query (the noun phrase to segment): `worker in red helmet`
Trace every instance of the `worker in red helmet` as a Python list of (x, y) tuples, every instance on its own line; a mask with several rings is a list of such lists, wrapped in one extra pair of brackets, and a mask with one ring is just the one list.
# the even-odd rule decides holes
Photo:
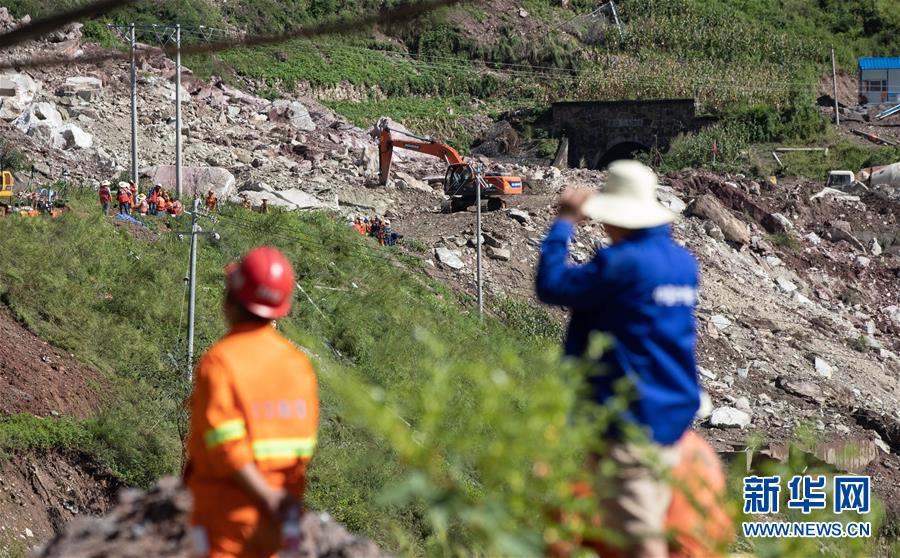
[(187, 445), (188, 462), (184, 478), (195, 499), (191, 520), (194, 557), (271, 557), (285, 545), (297, 545), (297, 539), (280, 535), (287, 519), (292, 518), (296, 529), (305, 488), (306, 468), (315, 449), (319, 411), (316, 376), (308, 358), (275, 330), (272, 321), (290, 312), (294, 275), (290, 262), (276, 248), (262, 247), (251, 250), (241, 261), (227, 266), (224, 313), (231, 330), (205, 353), (197, 365), (191, 402), (190, 430)]

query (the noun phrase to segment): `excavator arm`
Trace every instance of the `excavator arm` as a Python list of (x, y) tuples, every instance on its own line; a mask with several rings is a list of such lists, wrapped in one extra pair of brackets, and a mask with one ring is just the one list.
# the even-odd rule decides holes
[(379, 140), (379, 148), (380, 184), (385, 185), (389, 177), (394, 149), (398, 148), (411, 150), (441, 158), (449, 165), (464, 164), (463, 159), (455, 149), (449, 145), (437, 142), (429, 138), (425, 138), (385, 128), (381, 132)]

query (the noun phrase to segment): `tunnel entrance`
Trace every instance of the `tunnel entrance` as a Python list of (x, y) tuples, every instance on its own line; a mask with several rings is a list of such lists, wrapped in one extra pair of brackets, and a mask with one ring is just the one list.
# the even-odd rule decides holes
[(557, 102), (552, 105), (552, 131), (555, 136), (568, 138), (567, 164), (571, 167), (605, 168), (613, 160), (633, 157), (636, 152), (654, 150), (666, 151), (676, 135), (697, 130), (703, 123), (695, 117), (695, 104), (693, 99), (657, 99), (650, 100)]
[(638, 142), (626, 141), (614, 145), (601, 154), (591, 168), (602, 170), (606, 168), (609, 164), (617, 160), (624, 159), (633, 159), (638, 153), (650, 151), (650, 147)]

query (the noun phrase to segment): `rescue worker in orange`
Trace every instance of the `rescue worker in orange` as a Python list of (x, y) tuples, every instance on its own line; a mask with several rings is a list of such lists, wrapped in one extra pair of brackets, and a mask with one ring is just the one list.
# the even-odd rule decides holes
[(209, 190), (206, 197), (205, 201), (205, 205), (208, 211), (213, 212), (217, 211), (217, 198), (213, 190)]
[(231, 331), (209, 349), (198, 363), (190, 405), (191, 413), (185, 481), (195, 500), (191, 519), (194, 556), (217, 558), (245, 557), (264, 558), (274, 556), (281, 546), (281, 526), (284, 518), (294, 516), (303, 500), (307, 466), (315, 449), (319, 414), (316, 377), (308, 357), (275, 331), (272, 321), (289, 313), (295, 276), (288, 260), (275, 248), (263, 247), (251, 250), (241, 261), (226, 267), (226, 295), (223, 309)]

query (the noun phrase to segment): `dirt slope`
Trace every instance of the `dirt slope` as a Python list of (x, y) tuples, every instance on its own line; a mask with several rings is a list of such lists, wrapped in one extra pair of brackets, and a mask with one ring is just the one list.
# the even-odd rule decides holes
[(48, 453), (39, 455), (18, 455), (2, 460), (0, 468), (0, 556), (12, 555), (39, 545), (52, 537), (70, 521), (76, 518), (103, 513), (107, 510), (119, 485), (109, 474), (99, 469), (88, 460), (77, 454)]
[(98, 392), (104, 382), (101, 375), (96, 371), (78, 362), (70, 355), (45, 342), (16, 322), (5, 307), (0, 307), (0, 394), (0, 414), (29, 413), (40, 416), (61, 415), (83, 418), (92, 414), (98, 407), (100, 398)]

